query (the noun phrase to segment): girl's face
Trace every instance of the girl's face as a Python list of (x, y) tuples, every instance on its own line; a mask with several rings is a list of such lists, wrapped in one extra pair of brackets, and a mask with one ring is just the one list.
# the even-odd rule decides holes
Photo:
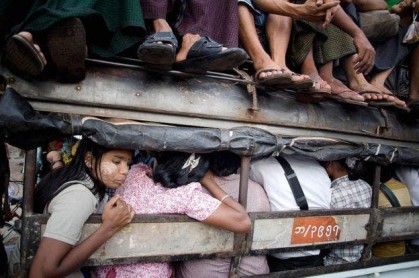
[[(108, 152), (103, 155), (98, 168), (98, 178), (93, 170), (93, 175), (100, 180), (104, 183), (106, 187), (110, 188), (115, 189), (119, 188), (125, 181), (129, 168), (132, 163), (132, 154), (133, 154), (131, 150), (113, 150)], [(92, 164), (92, 169), (96, 169), (95, 160)]]

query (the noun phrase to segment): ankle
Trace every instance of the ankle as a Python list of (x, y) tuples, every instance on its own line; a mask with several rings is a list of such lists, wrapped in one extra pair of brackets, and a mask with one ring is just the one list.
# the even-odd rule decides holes
[(153, 21), (153, 25), (155, 32), (172, 32), (172, 30), (170, 26), (166, 20), (164, 19), (156, 19), (154, 20)]

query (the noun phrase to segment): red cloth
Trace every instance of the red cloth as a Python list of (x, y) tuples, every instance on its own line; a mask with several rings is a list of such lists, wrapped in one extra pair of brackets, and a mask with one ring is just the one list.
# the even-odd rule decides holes
[[(181, 22), (176, 27), (171, 26), (175, 32), (181, 36), (188, 33), (194, 34), (198, 34), (202, 36), (208, 36), (227, 47), (238, 47), (238, 7), (237, 0), (187, 0), (184, 14)], [(141, 4), (143, 9), (143, 14), (145, 19), (152, 19), (165, 18), (168, 13), (172, 11), (174, 7), (179, 7), (181, 0), (141, 0)]]

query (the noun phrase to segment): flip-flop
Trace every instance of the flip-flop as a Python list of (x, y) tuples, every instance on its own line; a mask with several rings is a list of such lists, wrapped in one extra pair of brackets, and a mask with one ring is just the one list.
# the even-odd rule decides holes
[(44, 69), (46, 63), (39, 51), (35, 48), (34, 44), (19, 34), (16, 34), (7, 40), (6, 50), (5, 61), (10, 70), (14, 72), (19, 75), (26, 77), (32, 77), (40, 75)]
[(360, 101), (344, 98), (340, 96), (338, 96), (347, 92), (353, 92), (352, 90), (348, 89), (349, 90), (345, 90), (339, 93), (333, 93), (333, 92), (329, 95), (325, 95), (326, 98), (329, 98), (341, 103), (351, 104), (360, 106), (364, 106), (364, 107), (368, 106), (368, 103), (364, 101)]
[(57, 80), (63, 83), (75, 83), (84, 79), (86, 74), (85, 65), (85, 59), (87, 55), (86, 50), (86, 33), (83, 24), (79, 18), (70, 18), (59, 22), (50, 28), (46, 36), (47, 42), (47, 46), (52, 63), (55, 65), (57, 72)]
[(176, 54), (178, 46), (178, 42), (176, 38), (172, 32), (157, 32), (147, 37), (143, 44), (138, 47), (137, 53), (137, 57), (143, 62), (147, 64), (156, 65), (172, 65), (176, 60)]
[(207, 36), (203, 36), (198, 41), (194, 43), (189, 51), (185, 60), (173, 64), (173, 68), (180, 71), (191, 73), (204, 73), (207, 71), (221, 71), (230, 70), (242, 64), (247, 58), (247, 54), (242, 48), (231, 48), (223, 49), (222, 45), (216, 42)]
[(299, 92), (297, 92), (297, 100), (301, 102), (317, 103), (325, 100), (326, 97), (331, 95), (331, 89), (326, 88), (322, 88), (321, 82), (315, 81), (314, 80), (313, 86), (307, 90), (303, 90)]
[[(288, 84), (291, 82), (291, 73), (287, 72), (286, 73), (284, 69), (260, 69), (254, 74), (253, 79), (256, 82), (261, 85), (268, 86), (272, 86)], [(260, 74), (265, 73), (274, 72), (272, 71), (276, 71), (280, 73), (272, 74), (264, 78), (260, 78)]]
[[(383, 100), (366, 100), (368, 99), (364, 100), (368, 103), (368, 105), (375, 107), (383, 107), (390, 109), (394, 109), (405, 112), (409, 112), (410, 111), (409, 107), (402, 106), (390, 100), (385, 99)], [(362, 91), (358, 94), (362, 95), (367, 94), (386, 95), (385, 93), (378, 92), (374, 91), (370, 91), (364, 90), (366, 91)], [(392, 95), (390, 96), (397, 97), (393, 95)]]
[[(370, 106), (381, 107), (386, 107), (393, 106), (394, 103), (391, 102), (386, 100), (373, 100), (365, 99), (365, 103), (366, 101)], [(358, 93), (361, 95), (368, 94), (379, 95), (383, 95), (383, 93), (375, 91), (365, 90)]]
[(310, 79), (299, 80), (297, 81), (292, 80), (292, 76), (301, 76), (301, 74), (299, 74), (292, 72), (291, 75), (291, 82), (287, 84), (284, 87), (287, 89), (298, 91), (304, 91), (311, 88), (314, 84), (314, 81)]

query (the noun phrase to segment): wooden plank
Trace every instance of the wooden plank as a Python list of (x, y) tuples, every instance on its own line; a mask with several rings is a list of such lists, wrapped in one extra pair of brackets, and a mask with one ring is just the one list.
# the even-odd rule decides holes
[(399, 237), (412, 235), (419, 234), (419, 213), (415, 212), (408, 212), (404, 213), (394, 213), (388, 214), (383, 216), (383, 220), (382, 237), (385, 238)]
[[(312, 221), (314, 217), (309, 217), (309, 219), (302, 219), (306, 217), (271, 219), (256, 219), (254, 225), (253, 240), (251, 250), (260, 250), (276, 248), (285, 248), (303, 246), (310, 246), (314, 244), (344, 242), (367, 239), (367, 226), (369, 219), (369, 214), (361, 214), (359, 215), (346, 215), (324, 216), (319, 216), (315, 218), (333, 218), (338, 228), (331, 224), (319, 225), (319, 222)], [(302, 233), (307, 240), (306, 242), (292, 240), (296, 233)], [(324, 232), (330, 235), (329, 240), (318, 240), (320, 233), (322, 237)], [(295, 221), (301, 222), (301, 220), (307, 220), (305, 226), (300, 225), (294, 226)], [(333, 237), (337, 232), (338, 236)]]
[[(132, 223), (117, 233), (103, 245), (90, 257), (90, 261), (103, 260), (109, 260), (121, 258), (139, 257), (143, 258), (161, 256), (170, 256), (194, 254), (208, 254), (220, 252), (233, 251), (234, 233), (209, 226), (199, 222), (172, 222), (170, 223)], [(83, 240), (99, 228), (99, 224), (93, 223), (86, 223), (83, 229), (81, 240)]]

